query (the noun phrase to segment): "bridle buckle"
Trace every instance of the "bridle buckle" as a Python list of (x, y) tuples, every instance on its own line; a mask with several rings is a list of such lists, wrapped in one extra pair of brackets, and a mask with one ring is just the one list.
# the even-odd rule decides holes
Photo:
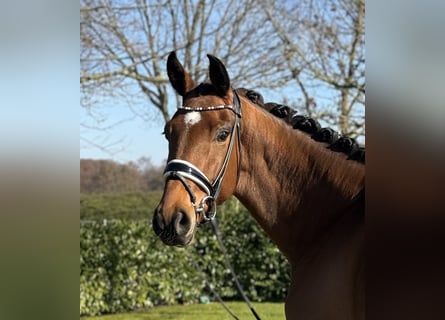
[[(213, 220), (216, 214), (216, 201), (214, 197), (209, 195), (202, 198), (200, 205), (200, 208), (196, 211), (201, 210), (202, 210), (203, 220), (208, 221)], [(206, 204), (207, 206), (207, 210), (203, 209)]]

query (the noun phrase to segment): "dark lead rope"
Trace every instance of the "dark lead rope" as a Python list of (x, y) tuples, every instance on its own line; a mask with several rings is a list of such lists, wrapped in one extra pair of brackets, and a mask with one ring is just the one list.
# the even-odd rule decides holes
[[(233, 313), (230, 309), (224, 302), (218, 293), (214, 290), (210, 284), (207, 279), (205, 279), (206, 285), (210, 290), (219, 303), (221, 303), (224, 309), (236, 320), (240, 320), (237, 315)], [(190, 259), (193, 265), (203, 274), (205, 274), (205, 273), (196, 261), (192, 258)]]
[(261, 320), (259, 316), (251, 304), (250, 300), (248, 298), (244, 292), (238, 280), (238, 277), (235, 272), (228, 258), (228, 254), (226, 249), (222, 241), (222, 238), (219, 229), (215, 220), (217, 219), (213, 219), (211, 220), (210, 220), (214, 231), (218, 242), (223, 253), (224, 258), (226, 265), (229, 269), (231, 273), (236, 285), (239, 292), (243, 298), (250, 309), (252, 313), (257, 320)]

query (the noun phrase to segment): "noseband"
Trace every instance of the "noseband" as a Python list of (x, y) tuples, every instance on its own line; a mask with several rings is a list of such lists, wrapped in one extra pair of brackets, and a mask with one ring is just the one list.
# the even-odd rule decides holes
[[(240, 148), (240, 130), (241, 106), (238, 94), (233, 88), (233, 105), (227, 105), (200, 107), (193, 107), (183, 106), (178, 108), (178, 110), (189, 112), (196, 112), (213, 111), (225, 109), (231, 110), (235, 115), (235, 122), (232, 128), (230, 141), (222, 166), (212, 184), (209, 178), (199, 169), (191, 163), (187, 161), (179, 159), (174, 159), (168, 162), (164, 172), (164, 177), (166, 181), (170, 179), (177, 179), (181, 181), (190, 196), (191, 202), (196, 214), (201, 214), (204, 221), (209, 221), (215, 218), (216, 212), (216, 200), (221, 190), (223, 180), (231, 155), (236, 134), (238, 141), (238, 153), (241, 157)], [(186, 179), (191, 180), (208, 194), (200, 201), (199, 206), (196, 202), (196, 197)], [(240, 165), (240, 160), (239, 158), (237, 178), (238, 180)], [(204, 209), (207, 204), (207, 210)]]

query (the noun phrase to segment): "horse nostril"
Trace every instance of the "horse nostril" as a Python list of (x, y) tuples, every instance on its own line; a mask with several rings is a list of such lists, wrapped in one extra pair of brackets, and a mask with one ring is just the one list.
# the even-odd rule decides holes
[(189, 229), (191, 224), (191, 221), (187, 215), (184, 211), (178, 211), (175, 217), (174, 222), (174, 226), (177, 234), (180, 234), (188, 232)]
[(156, 209), (154, 213), (152, 223), (155, 234), (159, 236), (160, 233), (164, 230), (165, 226), (165, 222), (161, 213)]

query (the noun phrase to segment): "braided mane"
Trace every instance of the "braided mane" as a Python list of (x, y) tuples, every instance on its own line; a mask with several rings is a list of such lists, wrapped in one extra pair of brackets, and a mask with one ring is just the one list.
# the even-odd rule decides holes
[(264, 103), (264, 100), (261, 94), (253, 90), (238, 87), (237, 92), (249, 99), (253, 103), (266, 110), (275, 116), (282, 119), (294, 128), (302, 131), (310, 135), (313, 140), (324, 143), (327, 143), (330, 150), (337, 152), (341, 152), (348, 155), (348, 159), (357, 161), (365, 164), (365, 147), (359, 145), (354, 138), (342, 136), (331, 128), (327, 127), (322, 127), (317, 120), (303, 115), (298, 115), (296, 110), (288, 106), (272, 102)]

